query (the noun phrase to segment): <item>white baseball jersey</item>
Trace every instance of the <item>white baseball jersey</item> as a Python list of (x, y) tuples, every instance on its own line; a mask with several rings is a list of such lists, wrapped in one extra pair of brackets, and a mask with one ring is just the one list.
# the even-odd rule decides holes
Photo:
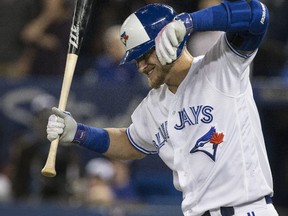
[(215, 209), (225, 206), (235, 206), (262, 198), (266, 195), (272, 195), (272, 179), (258, 113), (253, 97), (249, 76), (249, 66), (254, 57), (256, 52), (249, 57), (244, 57), (231, 48), (224, 33), (212, 49), (204, 56), (194, 58), (191, 68), (175, 94), (171, 93), (165, 84), (158, 89), (152, 89), (147, 96), (136, 109), (132, 115), (132, 123), (127, 131), (130, 142), (139, 150), (146, 154), (158, 154), (173, 172), (174, 187), (183, 192), (182, 210), (185, 216), (193, 216), (201, 214), (208, 210)]

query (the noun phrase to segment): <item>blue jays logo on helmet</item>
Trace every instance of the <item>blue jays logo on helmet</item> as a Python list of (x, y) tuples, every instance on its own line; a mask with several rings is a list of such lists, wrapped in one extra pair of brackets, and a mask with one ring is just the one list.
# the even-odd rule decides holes
[(211, 129), (204, 135), (198, 139), (195, 145), (190, 152), (191, 153), (199, 152), (199, 151), (204, 153), (208, 155), (214, 162), (216, 158), (216, 152), (219, 145), (219, 144), (223, 142), (224, 135), (225, 134), (216, 132), (216, 131), (215, 127), (211, 127)]
[(120, 36), (120, 38), (122, 42), (126, 47), (127, 45), (127, 41), (129, 38), (129, 36), (125, 33), (127, 32), (123, 32)]
[[(177, 14), (174, 9), (169, 6), (163, 4), (159, 4), (149, 4), (139, 9), (127, 18), (122, 25), (120, 32), (120, 39), (124, 44), (126, 48), (126, 52), (120, 63), (121, 64), (127, 63), (140, 57), (150, 50), (151, 48), (155, 46), (155, 39), (157, 35), (161, 30), (164, 26), (171, 22)], [(180, 45), (183, 49), (184, 44)]]

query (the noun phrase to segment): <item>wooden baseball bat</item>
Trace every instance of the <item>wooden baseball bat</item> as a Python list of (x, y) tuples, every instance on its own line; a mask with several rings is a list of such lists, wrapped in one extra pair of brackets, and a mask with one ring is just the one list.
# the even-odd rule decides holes
[[(83, 39), (84, 34), (87, 26), (91, 11), (93, 0), (77, 0), (75, 5), (72, 23), (69, 39), (69, 44), (66, 62), (64, 74), (61, 91), (58, 108), (61, 110), (65, 111), (67, 103), (71, 85), (81, 46)], [(56, 163), (57, 152), (59, 141), (59, 137), (51, 142), (49, 151), (45, 166), (43, 168), (41, 171), (42, 175), (48, 177), (52, 177), (56, 176), (56, 171), (55, 167)]]

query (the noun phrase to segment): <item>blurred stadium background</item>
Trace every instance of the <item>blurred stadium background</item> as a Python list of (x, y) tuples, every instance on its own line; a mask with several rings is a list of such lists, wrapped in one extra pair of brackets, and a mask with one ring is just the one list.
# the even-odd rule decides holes
[[(0, 50), (0, 196), (0, 215), (19, 216), (44, 216), (48, 215), (83, 216), (164, 216), (168, 215), (175, 216), (182, 215), (180, 207), (181, 194), (173, 188), (172, 173), (157, 156), (150, 156), (140, 161), (129, 161), (129, 188), (133, 190), (133, 195), (127, 193), (109, 202), (87, 202), (83, 187), (87, 186), (85, 168), (90, 159), (102, 157), (97, 154), (75, 146), (60, 146), (57, 159), (57, 177), (51, 179), (41, 176), (40, 172), (45, 162), (49, 146), (45, 129), (50, 108), (57, 105), (62, 82), (64, 61), (62, 56), (67, 52), (66, 42), (61, 54), (45, 50), (42, 45), (36, 46), (34, 42), (21, 41), (24, 26), (41, 14), (44, 2), (58, 2), (53, 0), (0, 0), (0, 41), (2, 42)], [(130, 123), (130, 115), (149, 90), (142, 78), (135, 73), (135, 68), (131, 67), (118, 71), (117, 64), (110, 64), (106, 57), (109, 47), (103, 39), (104, 32), (111, 26), (121, 24), (128, 15), (141, 5), (153, 2), (167, 3), (175, 7), (178, 12), (196, 10), (200, 4), (209, 0), (158, 1), (124, 0), (95, 0), (94, 10), (79, 58), (67, 108), (78, 121), (98, 127), (127, 127)], [(274, 203), (281, 216), (288, 215), (288, 145), (287, 141), (288, 121), (288, 17), (287, 13), (288, 3), (284, 0), (262, 0), (269, 6), (271, 14), (271, 22), (268, 34), (253, 64), (252, 80), (254, 93), (263, 125), (263, 130), (274, 179), (275, 191)], [(58, 33), (64, 42), (68, 36), (62, 25), (49, 28), (50, 33)], [(35, 65), (28, 70), (18, 60), (30, 55), (32, 50), (31, 58), (35, 60)], [(71, 7), (74, 0), (62, 0)], [(7, 63), (19, 67), (7, 67)], [(110, 45), (110, 50), (116, 51), (114, 47)]]

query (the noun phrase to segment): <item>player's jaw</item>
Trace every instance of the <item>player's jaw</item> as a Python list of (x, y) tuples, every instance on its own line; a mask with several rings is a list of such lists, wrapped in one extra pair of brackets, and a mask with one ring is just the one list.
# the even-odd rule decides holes
[(148, 80), (149, 86), (153, 88), (159, 88), (164, 82), (166, 78), (168, 71), (166, 70), (164, 65), (163, 67), (156, 56), (155, 48), (142, 57), (138, 59), (137, 60), (137, 67), (139, 72), (144, 74), (147, 76)]
[(167, 77), (168, 71), (169, 70), (164, 70), (164, 68), (161, 64), (160, 66), (155, 66), (154, 71), (153, 69), (153, 73), (150, 73), (152, 74), (148, 76), (148, 80), (149, 84), (152, 88), (158, 88), (163, 84), (165, 83)]

